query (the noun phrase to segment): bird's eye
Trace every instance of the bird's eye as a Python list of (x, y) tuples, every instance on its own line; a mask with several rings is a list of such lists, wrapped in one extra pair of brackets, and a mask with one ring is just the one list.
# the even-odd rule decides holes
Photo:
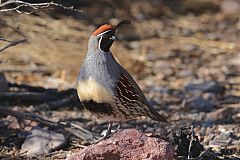
[(105, 34), (104, 33), (102, 37), (104, 38), (107, 38), (107, 35)]

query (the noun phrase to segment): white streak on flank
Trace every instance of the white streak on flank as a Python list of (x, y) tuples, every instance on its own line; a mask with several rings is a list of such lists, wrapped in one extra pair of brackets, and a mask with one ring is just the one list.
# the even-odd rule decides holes
[(92, 100), (98, 103), (111, 103), (113, 101), (113, 97), (112, 96), (104, 87), (100, 85), (94, 80), (91, 77), (87, 80), (83, 81), (79, 81), (77, 85), (77, 87), (78, 95), (81, 101), (86, 100)]

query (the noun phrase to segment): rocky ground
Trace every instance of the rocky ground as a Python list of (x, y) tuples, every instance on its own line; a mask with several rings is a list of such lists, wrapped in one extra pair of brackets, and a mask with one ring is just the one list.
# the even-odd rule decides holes
[[(13, 12), (0, 13), (0, 34), (3, 38), (13, 40), (27, 37), (28, 42), (10, 48), (0, 53), (0, 139), (0, 159), (25, 159), (30, 151), (27, 140), (29, 131), (35, 134), (43, 134), (47, 136), (57, 137), (61, 140), (54, 144), (44, 151), (37, 152), (49, 153), (34, 159), (63, 159), (72, 152), (77, 152), (89, 144), (91, 137), (77, 135), (69, 129), (63, 129), (66, 125), (61, 128), (30, 119), (28, 115), (16, 118), (3, 112), (5, 108), (18, 112), (35, 114), (49, 120), (73, 123), (85, 129), (84, 133), (99, 135), (107, 129), (107, 123), (100, 121), (84, 110), (78, 100), (74, 89), (77, 75), (86, 52), (88, 38), (96, 27), (106, 21), (114, 24), (123, 19), (131, 19), (131, 25), (121, 28), (117, 34), (119, 40), (114, 43), (112, 51), (119, 61), (134, 77), (143, 90), (152, 106), (167, 118), (168, 123), (164, 124), (156, 122), (144, 117), (121, 124), (123, 129), (134, 128), (147, 134), (152, 134), (156, 137), (160, 137), (172, 143), (175, 148), (175, 159), (186, 159), (190, 156), (188, 151), (190, 142), (194, 141), (191, 147), (191, 156), (196, 159), (238, 159), (240, 155), (240, 22), (240, 3), (235, 0), (212, 0), (197, 1), (193, 0), (175, 1), (132, 1), (130, 5), (128, 1), (116, 2), (108, 0), (95, 3), (91, 1), (80, 1), (71, 4), (79, 7), (83, 12), (66, 11), (59, 9), (38, 12), (30, 15), (20, 14)], [(0, 41), (1, 46), (8, 44)]]

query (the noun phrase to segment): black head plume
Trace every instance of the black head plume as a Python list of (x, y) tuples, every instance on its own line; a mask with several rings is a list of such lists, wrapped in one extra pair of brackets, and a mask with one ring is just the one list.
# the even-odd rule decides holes
[(115, 32), (116, 29), (120, 26), (124, 24), (130, 24), (130, 20), (124, 20), (120, 21), (114, 28), (113, 31)]
[(130, 24), (130, 20), (124, 20), (120, 21), (115, 27), (114, 25), (111, 33), (112, 34), (110, 34), (105, 38), (110, 38), (108, 37), (115, 35), (115, 32), (117, 28), (125, 24)]
[(99, 38), (99, 46), (100, 50), (105, 51), (103, 52), (108, 52), (116, 37), (115, 36), (115, 30), (119, 27), (124, 24), (130, 24), (130, 21), (128, 20), (122, 20), (124, 21), (120, 21), (116, 26), (112, 26), (112, 30), (109, 32), (107, 32)]

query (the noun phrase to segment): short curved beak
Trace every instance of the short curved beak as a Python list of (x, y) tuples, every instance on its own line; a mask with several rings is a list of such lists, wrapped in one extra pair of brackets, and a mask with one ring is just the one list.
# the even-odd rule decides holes
[(116, 36), (114, 35), (113, 35), (109, 38), (112, 40), (116, 40)]

